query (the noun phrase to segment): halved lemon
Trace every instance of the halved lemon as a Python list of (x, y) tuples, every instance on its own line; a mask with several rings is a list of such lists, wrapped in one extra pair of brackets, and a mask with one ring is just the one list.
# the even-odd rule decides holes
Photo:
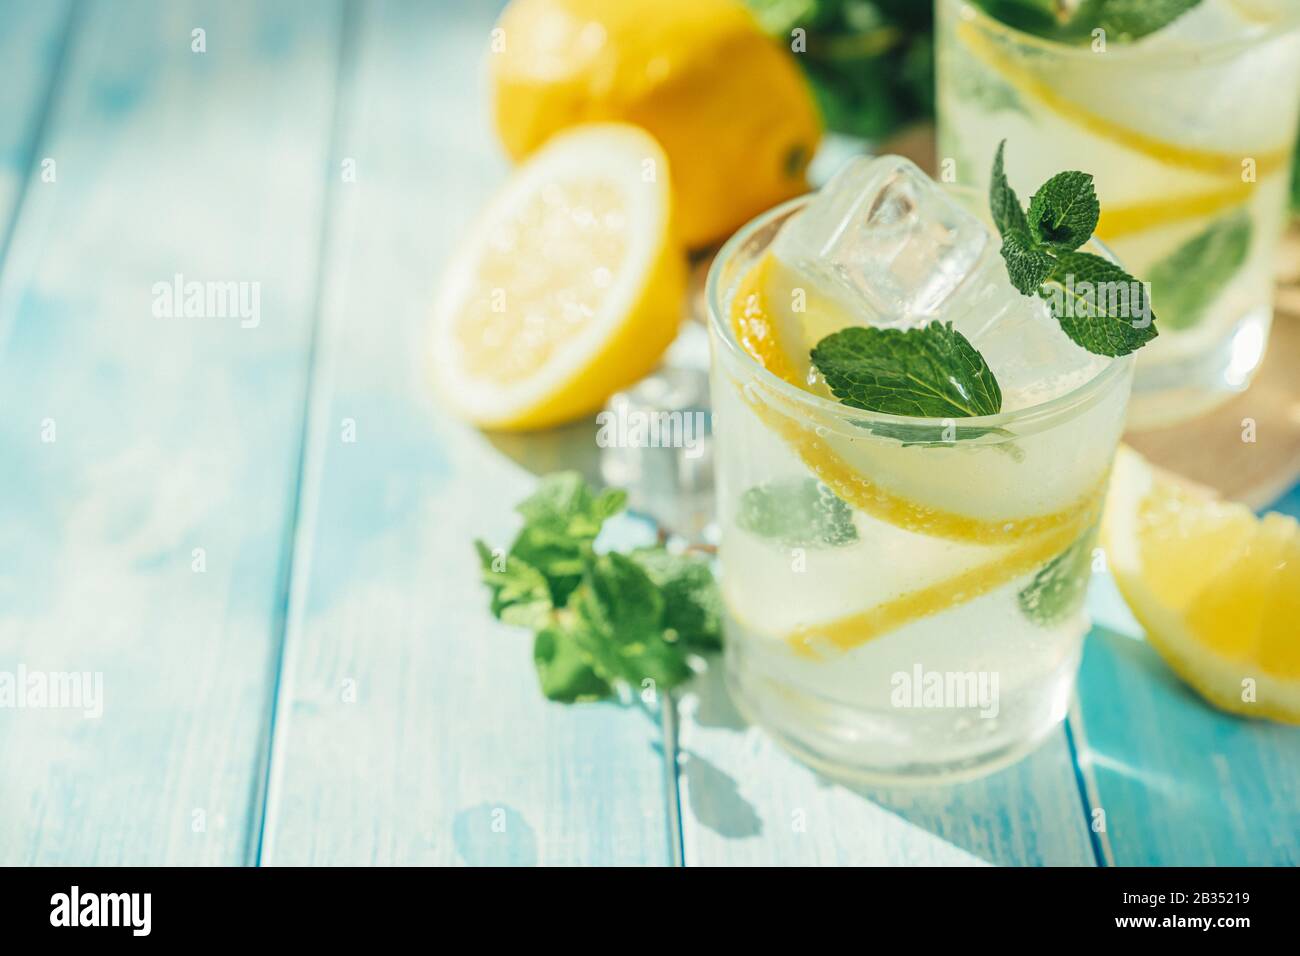
[(672, 231), (668, 161), (657, 142), (641, 129), (625, 124), (593, 124), (559, 135), (518, 169), (491, 203), (447, 269), (433, 311), (431, 353), (434, 381), (443, 401), (464, 418), (485, 427), (518, 430), (550, 426), (596, 411), (612, 393), (649, 373), (674, 337), (681, 317), (686, 278), (685, 257)]
[(1260, 519), (1244, 505), (1225, 501), (1156, 470), (1132, 450), (1119, 449), (1100, 535), (1117, 584), (1151, 643), (1176, 673), (1210, 702), (1229, 712), (1300, 724), (1300, 527), (1293, 518), (1270, 512)]

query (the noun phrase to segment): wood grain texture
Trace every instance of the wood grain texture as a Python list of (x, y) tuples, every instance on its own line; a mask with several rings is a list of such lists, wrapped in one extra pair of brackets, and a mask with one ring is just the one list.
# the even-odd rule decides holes
[(73, 5), (71, 0), (34, 4), (17, 0), (0, 0), (0, 63), (4, 64), (3, 81), (0, 85), (0, 262), (4, 256), (16, 217), (18, 203), (28, 179), (34, 170), (38, 171), (41, 158), (35, 154), (51, 99), (56, 91), (66, 40), (72, 28)]
[(1079, 686), (1080, 710), (1086, 735), (1077, 739), (1080, 767), (1095, 782), (1095, 807), (1104, 811), (1107, 843), (1117, 865), (1297, 865), (1300, 861), (1300, 731), (1293, 727), (1235, 717), (1215, 710), (1179, 681), (1150, 647), (1107, 576), (1096, 578), (1089, 602), (1097, 624), (1086, 645)]
[[(440, 8), (414, 3), (363, 4), (338, 156), (356, 159), (356, 182), (335, 187), (317, 381), (311, 404), (311, 430), (262, 862), (272, 864), (651, 864), (668, 862), (670, 849), (664, 760), (657, 716), (613, 705), (566, 707), (546, 703), (538, 693), (527, 633), (497, 624), (490, 618), (471, 542), (477, 536), (505, 547), (518, 524), (510, 509), (534, 486), (534, 475), (515, 462), (571, 461), (565, 436), (592, 451), (593, 425), (584, 441), (575, 432), (495, 441), (430, 406), (422, 362), (427, 314), (440, 268), (506, 170), (491, 141), (481, 73), (495, 11), (490, 4)], [(344, 440), (348, 421), (355, 425), (355, 442)]]
[[(67, 709), (0, 709), (0, 862), (11, 864), (238, 863), (247, 860), (261, 789), (291, 510), (295, 487), (315, 289), (324, 157), (330, 124), (339, 20), (335, 3), (199, 3), (99, 2), (80, 10), (57, 97), (36, 149), (57, 161), (57, 181), (30, 185), (0, 282), (0, 476), (0, 668), (102, 674), (102, 719)], [(191, 280), (260, 283), (260, 322), (250, 327), (228, 306), (215, 316), (159, 317), (154, 287), (179, 273)], [(194, 28), (206, 29), (207, 53), (191, 52)]]

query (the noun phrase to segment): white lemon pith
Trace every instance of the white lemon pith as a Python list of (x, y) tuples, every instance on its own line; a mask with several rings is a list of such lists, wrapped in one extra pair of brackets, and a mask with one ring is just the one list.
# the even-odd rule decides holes
[(431, 355), (435, 382), (444, 402), (466, 419), (486, 427), (508, 429), (544, 428), (597, 410), (609, 395), (648, 373), (676, 334), (685, 283), (685, 260), (672, 235), (668, 161), (652, 136), (621, 123), (580, 127), (558, 137), (517, 170), (487, 208), (459, 252), (449, 264), (434, 307)]
[(1223, 501), (1159, 472), (1132, 451), (1122, 447), (1117, 457), (1101, 535), (1117, 585), (1156, 650), (1182, 678), (1215, 706), (1244, 715), (1300, 724), (1300, 527), (1293, 518), (1271, 512), (1260, 519), (1244, 505)]

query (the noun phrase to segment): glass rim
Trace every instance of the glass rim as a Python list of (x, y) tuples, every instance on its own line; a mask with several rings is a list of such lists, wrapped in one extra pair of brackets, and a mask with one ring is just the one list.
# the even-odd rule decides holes
[[(943, 428), (949, 423), (970, 427), (994, 429), (1013, 424), (1033, 423), (1060, 415), (1092, 399), (1133, 366), (1134, 354), (1112, 358), (1108, 365), (1086, 381), (1057, 396), (1023, 408), (983, 416), (961, 417), (914, 417), (859, 409), (810, 392), (782, 379), (759, 363), (736, 339), (724, 313), (722, 297), (728, 290), (721, 288), (721, 273), (724, 267), (757, 232), (777, 218), (784, 217), (807, 204), (815, 193), (810, 192), (784, 202), (751, 219), (725, 242), (711, 262), (706, 278), (705, 291), (709, 325), (716, 339), (755, 374), (765, 386), (809, 412), (852, 423), (865, 421), (885, 425)], [(1115, 256), (1101, 241), (1094, 238), (1086, 245), (1096, 247), (1108, 260), (1117, 261)], [(942, 185), (951, 192), (976, 191), (972, 188)]]
[[(1249, 36), (1214, 40), (1195, 47), (1157, 50), (1153, 52), (1142, 48), (1140, 43), (1108, 45), (1103, 55), (1123, 59), (1142, 59), (1155, 62), (1183, 61), (1191, 65), (1202, 65), (1209, 59), (1224, 59), (1242, 50), (1251, 48), (1300, 28), (1300, 13), (1284, 12), (1283, 18), (1260, 33)], [(942, 0), (948, 5), (958, 7), (958, 16), (987, 34), (999, 35), (1021, 46), (1032, 47), (1068, 58), (1099, 56), (1087, 46), (1079, 46), (1036, 35), (1001, 21), (969, 0)]]

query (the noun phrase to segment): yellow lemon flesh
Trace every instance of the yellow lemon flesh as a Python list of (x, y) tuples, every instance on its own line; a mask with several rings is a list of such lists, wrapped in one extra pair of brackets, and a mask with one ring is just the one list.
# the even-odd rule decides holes
[[(448, 267), (434, 308), (430, 357), (435, 384), (444, 402), (469, 421), (489, 428), (522, 429), (546, 427), (593, 412), (614, 392), (650, 372), (677, 332), (686, 280), (684, 255), (673, 237), (667, 161), (654, 139), (635, 127), (615, 123), (581, 127), (556, 138), (515, 173), (489, 206)], [(646, 176), (647, 163), (654, 165), (656, 175)]]
[(672, 163), (680, 236), (692, 248), (723, 238), (759, 212), (806, 190), (804, 172), (820, 138), (820, 122), (809, 89), (791, 55), (763, 35), (749, 10), (735, 0), (514, 0), (499, 19), (499, 45), (489, 58), (497, 130), (506, 149), (515, 160), (526, 156), (561, 129), (583, 122), (620, 121), (642, 126), (659, 140)]
[(1293, 518), (1270, 512), (1260, 519), (1244, 505), (1223, 501), (1157, 471), (1133, 451), (1121, 447), (1102, 524), (1102, 539), (1117, 585), (1153, 645), (1174, 671), (1210, 702), (1229, 712), (1300, 724), (1300, 527)]

